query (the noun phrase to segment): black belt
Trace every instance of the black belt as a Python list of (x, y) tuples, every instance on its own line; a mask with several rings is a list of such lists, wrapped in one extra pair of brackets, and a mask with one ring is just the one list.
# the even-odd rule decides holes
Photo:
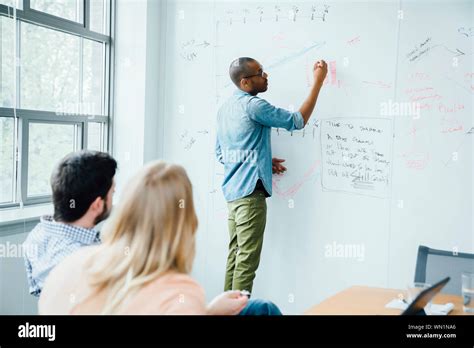
[(255, 193), (255, 191), (259, 191), (264, 192), (265, 196), (267, 197), (269, 196), (264, 186), (262, 181), (259, 179), (256, 184), (254, 191)]

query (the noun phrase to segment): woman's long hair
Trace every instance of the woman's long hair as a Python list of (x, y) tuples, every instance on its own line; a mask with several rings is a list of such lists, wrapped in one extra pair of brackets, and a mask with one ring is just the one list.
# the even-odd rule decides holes
[(198, 223), (194, 208), (191, 183), (184, 169), (180, 166), (158, 161), (147, 165), (138, 172), (128, 184), (118, 206), (114, 210), (110, 219), (103, 228), (102, 237), (103, 243), (86, 263), (87, 278), (95, 293), (105, 293), (107, 298), (101, 314), (111, 314), (119, 312), (124, 302), (149, 282), (169, 271), (190, 273), (195, 253), (195, 233)]

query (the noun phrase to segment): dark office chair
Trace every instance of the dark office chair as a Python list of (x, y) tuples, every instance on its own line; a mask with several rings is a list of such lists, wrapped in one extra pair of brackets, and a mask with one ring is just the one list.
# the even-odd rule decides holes
[(463, 272), (474, 272), (474, 254), (464, 253), (453, 253), (453, 251), (446, 251), (433, 249), (420, 245), (418, 251), (415, 274), (415, 282), (420, 282), (433, 284), (444, 278), (449, 276), (451, 280), (443, 289), (441, 292), (450, 294), (461, 295), (462, 278), (461, 276)]

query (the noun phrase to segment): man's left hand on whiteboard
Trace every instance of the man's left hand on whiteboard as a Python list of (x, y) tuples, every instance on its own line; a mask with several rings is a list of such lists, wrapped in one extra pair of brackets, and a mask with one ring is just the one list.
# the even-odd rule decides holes
[(272, 161), (272, 170), (273, 174), (282, 174), (288, 169), (280, 163), (284, 162), (286, 161), (283, 159), (273, 158)]

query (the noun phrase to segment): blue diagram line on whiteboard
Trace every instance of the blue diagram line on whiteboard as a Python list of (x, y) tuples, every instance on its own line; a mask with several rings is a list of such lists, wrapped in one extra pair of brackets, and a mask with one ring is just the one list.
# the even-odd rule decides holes
[[(264, 66), (264, 70), (266, 71), (270, 71), (281, 66), (291, 62), (304, 55), (314, 49), (320, 48), (326, 44), (325, 40), (324, 42), (322, 42), (314, 43), (298, 51), (279, 59), (273, 63), (272, 63), (268, 66)], [(231, 82), (229, 82), (224, 85), (225, 89), (234, 84)], [(215, 77), (222, 77), (222, 75), (218, 75)]]
[(266, 67), (264, 67), (264, 70), (268, 70), (269, 71), (271, 70), (279, 67), (293, 61), (309, 52), (314, 49), (319, 48), (320, 48), (326, 44), (325, 40), (324, 42), (320, 42), (312, 44), (298, 51), (288, 55), (280, 59)]

